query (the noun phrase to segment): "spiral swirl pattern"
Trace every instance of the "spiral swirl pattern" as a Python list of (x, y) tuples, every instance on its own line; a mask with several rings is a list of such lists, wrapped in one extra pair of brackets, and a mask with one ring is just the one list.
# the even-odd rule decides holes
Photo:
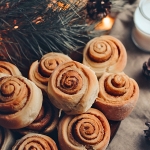
[(44, 99), (42, 107), (37, 117), (30, 125), (26, 127), (21, 129), (15, 130), (13, 131), (16, 131), (22, 134), (23, 135), (25, 135), (31, 132), (34, 133), (48, 134), (53, 131), (56, 127), (58, 123), (59, 119), (59, 113), (58, 109), (57, 109), (48, 101), (46, 100), (48, 99)]
[(57, 83), (57, 87), (63, 92), (69, 94), (75, 94), (80, 90), (81, 90), (83, 84), (82, 82), (82, 78), (78, 72), (71, 70), (68, 71), (62, 74), (62, 76), (60, 80), (58, 78)]
[(4, 61), (0, 61), (0, 73), (2, 73), (10, 75), (22, 75), (20, 71), (14, 64)]
[(94, 149), (105, 149), (107, 146), (109, 141), (110, 135), (110, 129), (109, 124), (107, 120), (103, 114), (99, 111), (93, 108), (90, 108), (87, 112), (80, 115), (72, 116), (65, 116), (61, 121), (59, 125), (58, 132), (58, 138), (61, 149), (71, 150), (75, 150), (84, 149), (83, 146), (84, 144), (85, 149), (90, 147)]
[[(0, 79), (0, 125), (5, 127), (8, 128), (21, 128), (22, 126), (26, 126), (32, 122), (37, 116), (41, 108), (42, 103), (43, 99), (41, 90), (33, 83), (29, 80), (21, 76), (5, 76), (1, 78)], [(27, 120), (24, 119), (28, 116)], [(33, 106), (34, 106), (34, 108), (30, 108)], [(38, 102), (38, 103), (36, 102), (37, 100)], [(28, 111), (30, 112), (25, 112)]]
[(58, 150), (57, 146), (53, 139), (47, 136), (40, 134), (35, 134), (32, 133), (28, 134), (20, 139), (13, 147), (12, 150), (21, 150), (25, 149), (28, 150), (32, 149), (49, 150)]
[(62, 63), (68, 61), (72, 60), (71, 59), (70, 57), (64, 54), (58, 53), (54, 53), (50, 52), (52, 53), (45, 54), (38, 63), (38, 61), (33, 62), (31, 66), (30, 65), (29, 75), (29, 79), (33, 81), (36, 85), (44, 91), (46, 92), (47, 90), (47, 86), (48, 80), (51, 75), (56, 67)]
[[(104, 129), (101, 123), (98, 118), (97, 118), (94, 116), (90, 114), (88, 115), (84, 114), (79, 117), (77, 118), (79, 119), (75, 118), (71, 121), (69, 126), (68, 128), (69, 128), (68, 131), (72, 132), (71, 131), (71, 130), (72, 128), (74, 134), (76, 140), (81, 144), (88, 145), (88, 144), (93, 145), (99, 143), (101, 141), (102, 141), (104, 134)], [(71, 127), (74, 126), (74, 128), (73, 130), (72, 127), (70, 130), (70, 126)]]
[[(105, 89), (107, 92), (109, 94), (113, 96), (122, 96), (124, 95), (124, 99), (125, 97), (124, 93), (125, 94), (126, 92), (127, 94), (127, 90), (125, 89), (129, 89), (130, 83), (129, 85), (130, 82), (128, 82), (128, 78), (127, 78), (124, 76), (120, 74), (113, 74), (109, 76), (104, 83)], [(128, 96), (132, 96), (132, 92), (130, 91), (133, 91), (133, 86), (130, 87), (132, 89), (129, 91), (128, 92)]]
[(97, 41), (99, 40), (95, 41), (92, 42), (94, 43), (91, 43), (90, 47), (89, 45), (88, 55), (93, 61), (98, 62), (103, 62), (108, 60), (111, 56), (113, 52), (111, 51), (111, 47), (112, 43), (106, 40), (107, 41), (101, 40)]
[(127, 57), (126, 50), (122, 43), (117, 39), (111, 36), (105, 35), (106, 36), (97, 37), (88, 42), (83, 52), (83, 64), (84, 64), (90, 67), (96, 74), (98, 78), (104, 73), (102, 72), (111, 72), (113, 73), (120, 72), (125, 68), (127, 60)]
[(26, 103), (27, 99), (27, 93), (29, 93), (28, 89), (29, 90), (24, 82), (18, 78), (14, 77), (4, 77), (0, 79), (0, 112), (2, 113), (9, 114), (14, 113), (22, 109)]
[(98, 97), (95, 103), (96, 106), (105, 114), (108, 119), (113, 120), (121, 120), (125, 118), (126, 116), (130, 114), (137, 101), (139, 94), (139, 89), (138, 85), (134, 79), (128, 77), (125, 73), (121, 72), (123, 73), (104, 73), (100, 79), (99, 80), (99, 88), (101, 89), (99, 92)]
[(58, 108), (63, 110), (68, 114), (80, 114), (86, 111), (91, 107), (95, 100), (97, 96), (98, 92), (98, 81), (96, 76), (94, 72), (90, 69), (84, 65), (78, 62), (74, 61), (70, 61), (62, 64), (57, 67), (51, 76), (49, 81), (48, 84), (48, 95), (52, 103)]

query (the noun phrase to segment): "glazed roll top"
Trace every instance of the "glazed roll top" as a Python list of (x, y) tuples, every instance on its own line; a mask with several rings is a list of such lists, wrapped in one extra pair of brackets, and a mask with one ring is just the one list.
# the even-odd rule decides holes
[(108, 145), (110, 138), (110, 127), (108, 122), (105, 116), (99, 110), (92, 108), (90, 108), (87, 112), (80, 115), (71, 116), (69, 115), (64, 116), (60, 122), (58, 128), (58, 139), (60, 146), (61, 150), (85, 150), (90, 149), (101, 150), (105, 150)]
[(127, 60), (127, 55), (126, 50), (124, 46), (121, 41), (116, 38), (112, 36), (106, 35), (105, 35), (98, 37), (94, 38), (88, 42), (83, 51), (83, 64), (84, 64), (90, 67), (96, 74), (98, 78), (105, 72), (109, 72), (114, 73), (121, 72), (125, 68)]
[(32, 82), (26, 78), (21, 76), (5, 76), (0, 78), (0, 125), (6, 128), (16, 129), (19, 128), (29, 125), (37, 116), (41, 108), (43, 99), (42, 93), (40, 89)]
[(43, 150), (58, 150), (57, 146), (54, 140), (48, 136), (40, 134), (31, 133), (26, 135), (25, 136), (18, 140), (14, 146), (13, 146), (12, 150), (26, 150), (24, 149), (28, 150), (32, 149)]
[(33, 62), (31, 66), (30, 65), (29, 74), (29, 79), (31, 80), (40, 88), (45, 92), (47, 92), (47, 86), (48, 80), (55, 68), (62, 63), (67, 61), (71, 61), (72, 59), (68, 56), (64, 54), (51, 52), (52, 53), (48, 53), (44, 55), (43, 56), (40, 61), (36, 60), (38, 61)]
[(139, 96), (139, 88), (137, 82), (133, 79), (127, 76), (125, 73), (121, 72), (122, 73), (104, 73), (100, 79), (99, 80), (99, 86), (100, 90), (97, 98), (94, 105), (102, 111), (106, 116), (109, 120), (122, 120), (130, 114), (135, 106)]
[(55, 69), (48, 82), (48, 95), (52, 103), (58, 108), (64, 111), (65, 113), (70, 114), (80, 114), (86, 111), (91, 107), (95, 100), (98, 94), (98, 82), (97, 78), (95, 74), (91, 69), (84, 65), (78, 62), (74, 61), (69, 61), (71, 62), (67, 62), (60, 65)]

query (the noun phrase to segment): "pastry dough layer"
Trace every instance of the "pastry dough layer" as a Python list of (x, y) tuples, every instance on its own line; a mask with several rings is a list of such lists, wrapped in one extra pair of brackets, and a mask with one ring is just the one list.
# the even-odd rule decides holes
[(58, 128), (58, 139), (61, 150), (85, 150), (89, 149), (100, 150), (104, 150), (107, 148), (110, 138), (110, 127), (108, 122), (106, 118), (103, 114), (103, 113), (96, 109), (92, 108), (91, 107), (88, 111), (82, 114), (73, 116), (69, 115), (64, 116), (60, 122)]
[(83, 51), (83, 64), (84, 64), (90, 67), (96, 74), (98, 78), (105, 72), (115, 73), (123, 71), (126, 65), (127, 61), (127, 55), (126, 50), (124, 46), (121, 41), (116, 38), (112, 36), (107, 35), (103, 35), (103, 36), (93, 38), (93, 39), (88, 42)]
[(121, 72), (122, 73), (104, 73), (100, 79), (99, 80), (99, 92), (98, 97), (93, 105), (97, 108), (102, 111), (109, 120), (113, 120), (117, 121), (122, 120), (130, 114), (135, 106), (137, 102), (139, 95), (139, 87), (136, 81), (133, 79), (127, 76), (125, 73)]
[(49, 98), (54, 105), (58, 108), (64, 111), (65, 113), (70, 114), (80, 114), (87, 111), (92, 105), (94, 102), (97, 96), (98, 92), (98, 82), (97, 78), (95, 74), (91, 69), (84, 65), (78, 62), (74, 61), (69, 61), (71, 62), (66, 62), (60, 65), (55, 69), (48, 82), (48, 94)]
[(22, 76), (5, 76), (1, 78), (0, 79), (0, 125), (6, 128), (15, 129), (21, 128), (26, 126), (33, 122), (39, 113), (40, 110), (42, 105), (43, 97), (42, 92), (33, 82)]
[(47, 93), (47, 86), (48, 80), (55, 68), (62, 63), (67, 61), (71, 61), (72, 59), (68, 56), (64, 54), (60, 53), (59, 53), (52, 52), (48, 53), (44, 55), (43, 56), (40, 60), (41, 61), (36, 60), (38, 61), (33, 62), (31, 66), (30, 65), (29, 74), (29, 79), (31, 80), (43, 91)]

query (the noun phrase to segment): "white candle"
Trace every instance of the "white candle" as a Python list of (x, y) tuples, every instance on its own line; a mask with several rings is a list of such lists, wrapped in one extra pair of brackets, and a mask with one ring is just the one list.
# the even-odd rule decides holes
[(139, 7), (135, 10), (134, 17), (134, 23), (135, 25), (132, 31), (132, 37), (133, 41), (137, 47), (139, 47), (141, 50), (148, 51), (150, 52), (150, 0), (141, 0), (139, 4)]

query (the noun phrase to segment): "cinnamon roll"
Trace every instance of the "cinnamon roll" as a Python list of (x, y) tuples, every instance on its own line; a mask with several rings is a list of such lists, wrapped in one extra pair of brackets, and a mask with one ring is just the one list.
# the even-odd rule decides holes
[(13, 64), (9, 62), (4, 61), (0, 61), (0, 73), (2, 73), (10, 75), (22, 75), (20, 71), (17, 67), (18, 66), (16, 66)]
[(38, 61), (33, 62), (31, 66), (30, 65), (29, 74), (29, 79), (33, 81), (41, 90), (42, 88), (42, 91), (47, 92), (47, 86), (48, 80), (54, 69), (60, 64), (67, 61), (71, 61), (72, 59), (68, 56), (64, 54), (61, 53), (57, 53), (51, 52), (46, 54), (41, 58), (41, 60), (40, 61), (36, 60)]
[(38, 88), (33, 82), (22, 76), (5, 76), (0, 78), (0, 125), (6, 128), (15, 129), (22, 128), (28, 125), (35, 120), (35, 119), (38, 115), (42, 105), (43, 97), (41, 89)]
[(12, 76), (4, 73), (0, 73), (0, 78), (6, 76)]
[(71, 62), (66, 62), (60, 65), (55, 69), (48, 82), (48, 94), (49, 98), (54, 105), (56, 107), (64, 111), (65, 113), (70, 114), (80, 114), (87, 111), (92, 105), (98, 95), (98, 82), (97, 78), (95, 74), (91, 69), (84, 65), (78, 62), (74, 61), (69, 61)]
[(126, 65), (127, 61), (127, 55), (126, 50), (122, 42), (114, 37), (108, 35), (104, 35), (102, 36), (93, 38), (93, 39), (88, 42), (83, 51), (83, 64), (84, 64), (90, 67), (96, 74), (98, 78), (105, 72), (115, 73), (123, 71)]
[(107, 118), (107, 119), (117, 121), (122, 120), (130, 114), (135, 106), (137, 102), (139, 95), (139, 87), (136, 81), (133, 79), (127, 76), (125, 73), (121, 72), (122, 73), (104, 73), (100, 79), (99, 80), (99, 92), (98, 97), (95, 102), (93, 106), (100, 110), (101, 110)]
[(7, 129), (0, 126), (0, 150), (11, 150), (13, 145), (14, 145), (15, 141), (15, 139), (13, 135), (10, 130)]
[(110, 138), (110, 127), (108, 122), (106, 118), (103, 114), (103, 113), (98, 110), (94, 108), (90, 108), (88, 111), (82, 114), (73, 116), (74, 115), (65, 115), (59, 123), (58, 130), (58, 139), (61, 150), (85, 150), (89, 149), (94, 150), (105, 150), (108, 145)]
[(32, 133), (28, 134), (24, 136), (16, 142), (17, 143), (13, 146), (12, 150), (26, 150), (24, 149), (28, 150), (32, 149), (41, 150), (58, 150), (57, 146), (54, 140), (51, 138), (45, 135), (39, 134)]
[(46, 135), (52, 132), (56, 127), (58, 123), (59, 119), (59, 113), (58, 109), (51, 104), (48, 100), (44, 98), (43, 104), (41, 109), (36, 119), (29, 125), (24, 128), (19, 129), (15, 130), (13, 130), (23, 135), (25, 135), (29, 133), (37, 133), (46, 134)]

